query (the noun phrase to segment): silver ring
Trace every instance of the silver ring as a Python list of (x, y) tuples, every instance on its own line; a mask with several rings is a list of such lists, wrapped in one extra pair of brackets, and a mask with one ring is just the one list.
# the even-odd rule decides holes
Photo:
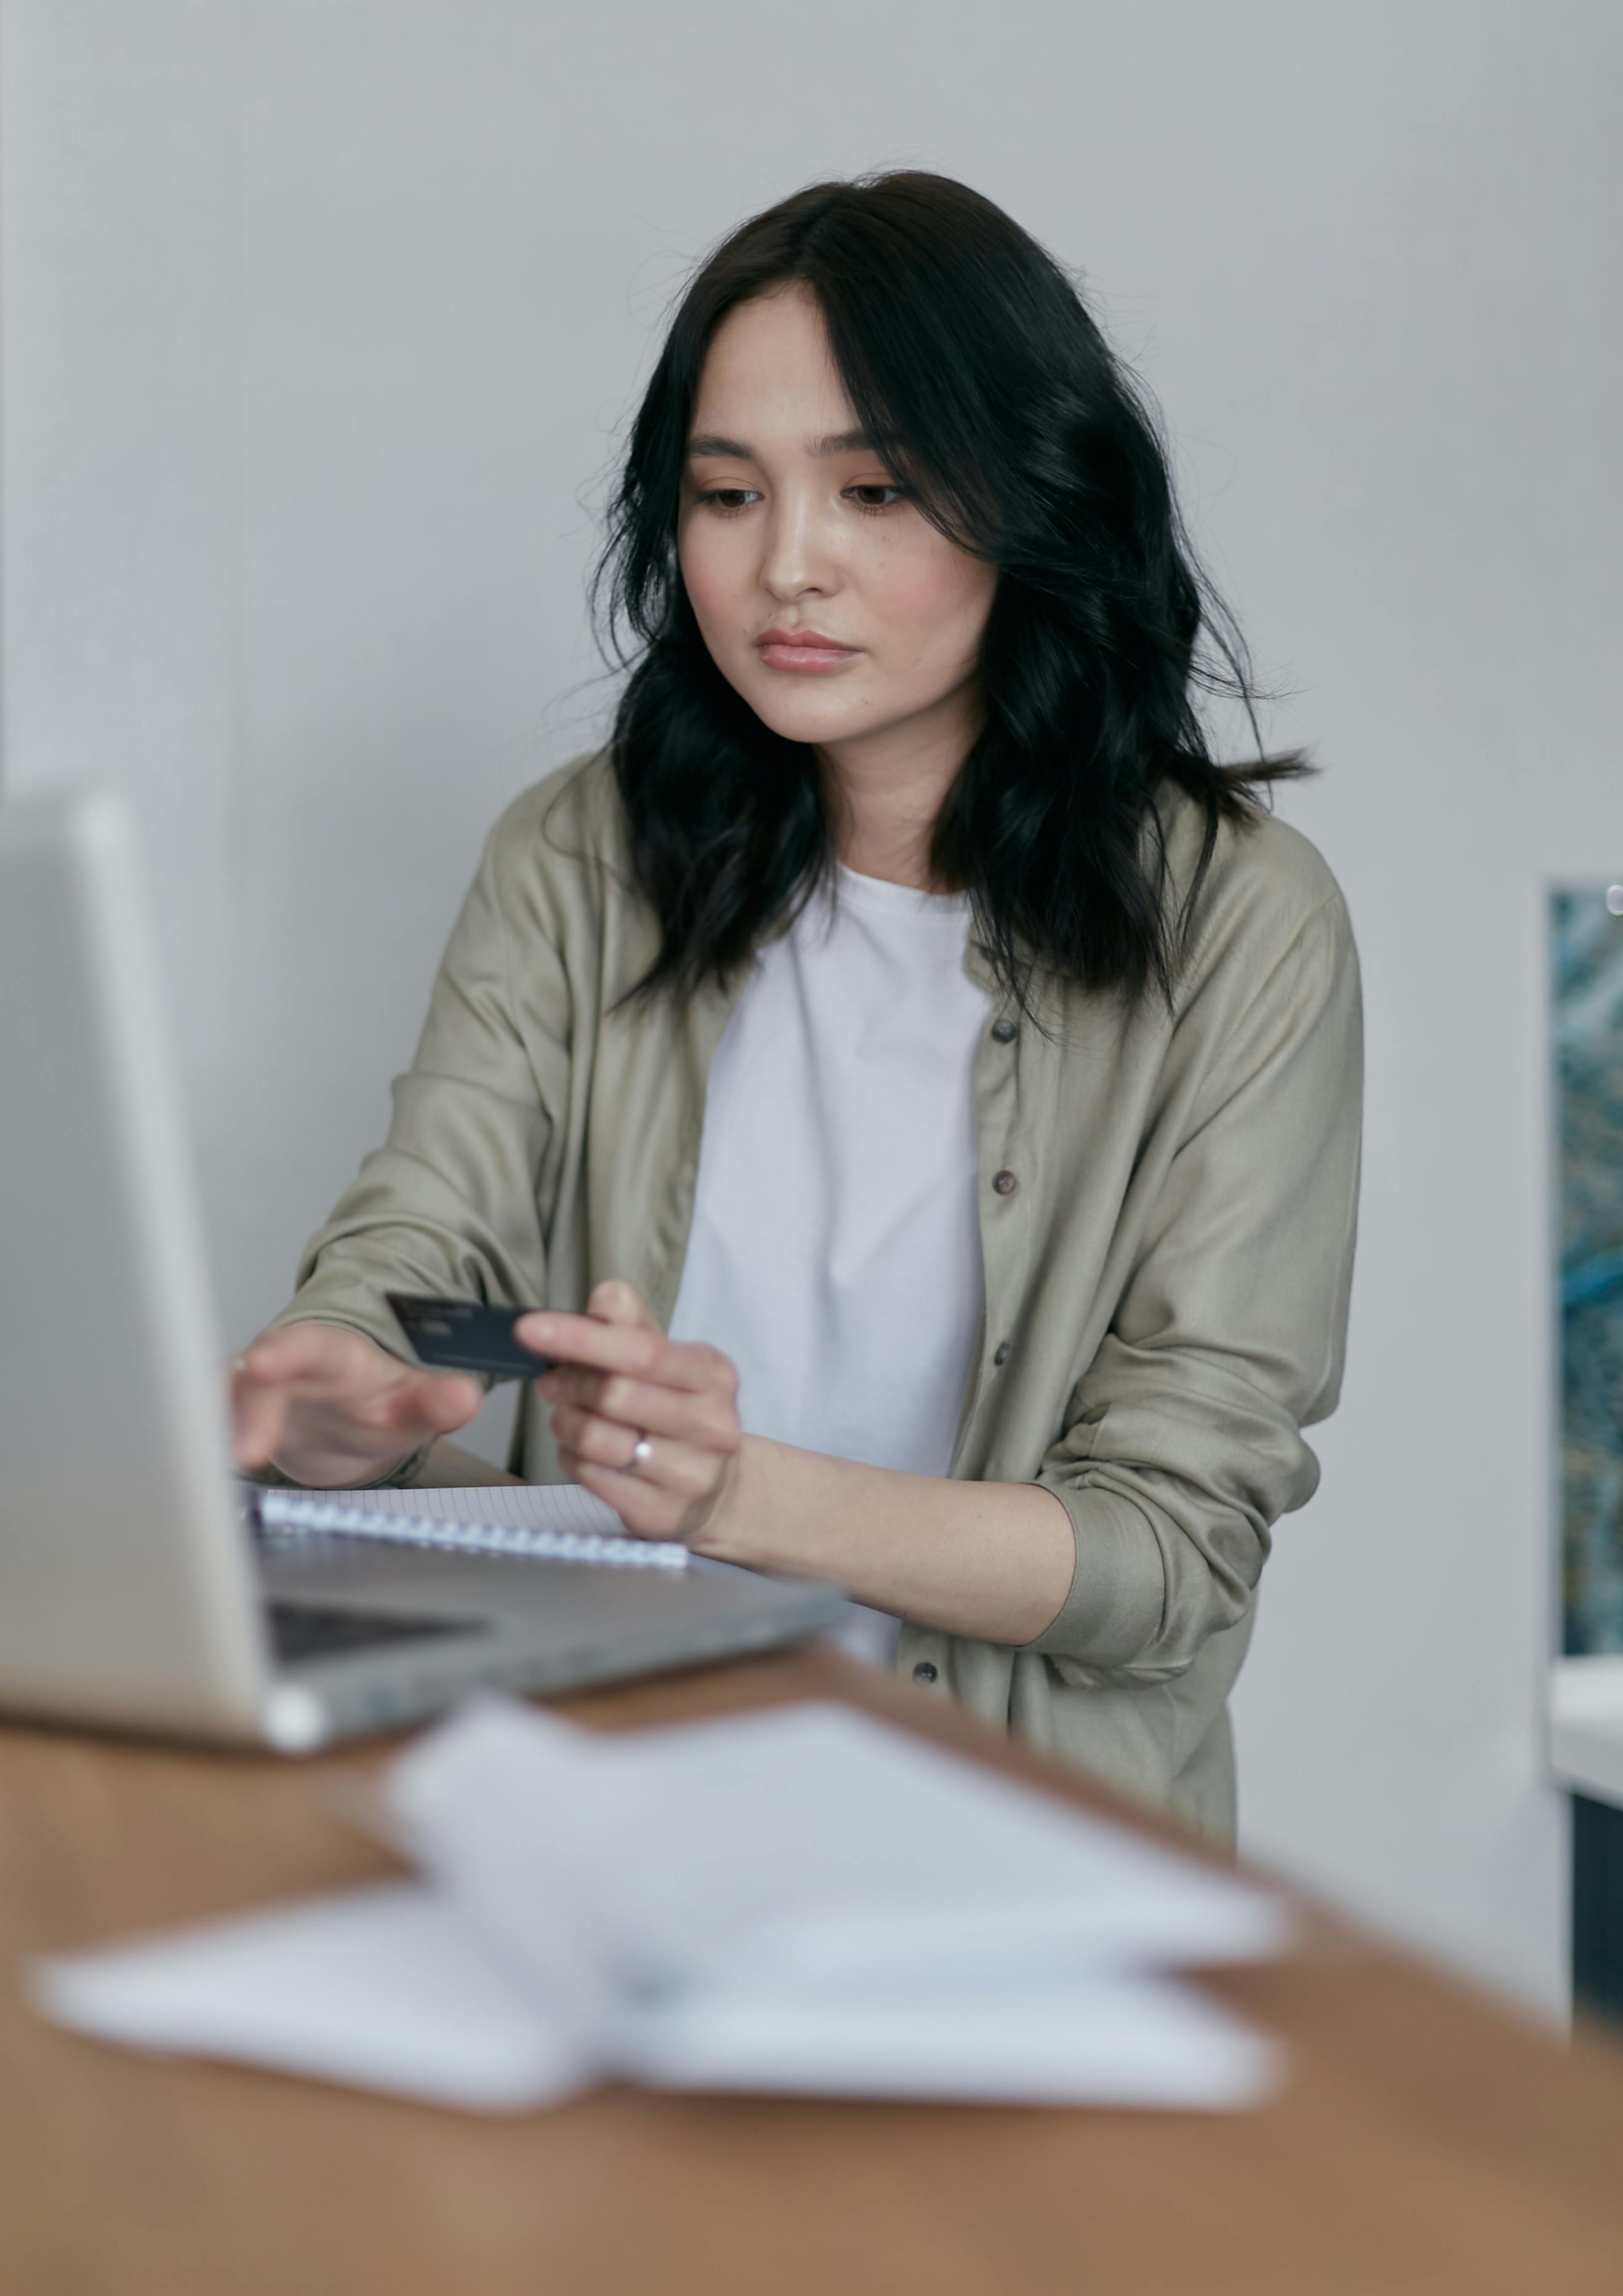
[(640, 1435), (633, 1446), (627, 1472), (637, 1472), (648, 1464), (652, 1457), (652, 1445), (646, 1435)]

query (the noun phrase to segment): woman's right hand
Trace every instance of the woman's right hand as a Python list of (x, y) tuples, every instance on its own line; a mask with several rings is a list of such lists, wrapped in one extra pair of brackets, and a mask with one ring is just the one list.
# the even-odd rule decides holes
[(235, 1465), (247, 1474), (271, 1464), (297, 1483), (317, 1488), (360, 1485), (377, 1480), (423, 1444), (467, 1424), (485, 1400), (480, 1382), (467, 1375), (434, 1372), (407, 1365), (348, 1328), (309, 1321), (266, 1330), (232, 1361), (230, 1396)]

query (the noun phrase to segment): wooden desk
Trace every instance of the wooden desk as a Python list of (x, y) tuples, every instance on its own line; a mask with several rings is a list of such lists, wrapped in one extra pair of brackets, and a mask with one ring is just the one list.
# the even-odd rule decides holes
[[(143, 2059), (52, 2031), (18, 1997), (18, 1958), (377, 1876), (387, 1860), (331, 1812), (332, 1782), (388, 1751), (367, 1747), (304, 1765), (176, 1752), (17, 1728), (0, 1734), (0, 2290), (12, 2296), (1616, 2296), (1623, 2287), (1623, 2052), (1591, 2038), (1567, 2050), (1423, 1969), (1323, 1920), (1292, 1962), (1222, 1978), (1217, 1989), (1291, 2043), (1294, 2075), (1276, 2103), (1239, 2118), (661, 2098), (621, 2089), (512, 2121), (478, 2120), (241, 2069)], [(1090, 1792), (918, 1693), (817, 1649), (566, 1701), (581, 1720), (610, 1728), (815, 1694), (847, 1696), (1092, 1802)]]

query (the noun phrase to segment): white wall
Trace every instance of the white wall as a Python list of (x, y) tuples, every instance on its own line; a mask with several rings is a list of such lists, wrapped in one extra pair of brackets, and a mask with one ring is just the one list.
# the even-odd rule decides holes
[(965, 176), (1088, 273), (1109, 324), (1153, 378), (1179, 439), (1197, 524), (1271, 674), (1293, 690), (1277, 730), (1313, 742), (1328, 773), (1289, 804), (1342, 876), (1365, 951), (1370, 1032), (1368, 1177), (1347, 1399), (1324, 1437), (1324, 1494), (1282, 1529), (1240, 1707), (1245, 1826), (1252, 1847), (1407, 1936), (1537, 2003), (1564, 1993), (1562, 1817), (1538, 1780), (1537, 1685), (1547, 1640), (1549, 1523), (1538, 884), (1547, 871), (1623, 873), (1623, 804), (1602, 662), (1616, 611), (1607, 519), (1619, 480), (1616, 284), (1605, 264), (1619, 190), (1619, 12), (1604, 0), (1370, 0), (1334, 9), (1277, 1), (826, 1), (811, 13), (702, 0), (4, 0), (0, 393), (5, 776), (12, 788), (86, 776), (123, 783), (140, 802), (160, 890), (228, 1327), (244, 1335), (283, 1298), (294, 1250), (383, 1122), (386, 1077), (407, 1057), (435, 955), (486, 824), (510, 792), (588, 741), (603, 709), (579, 603), (595, 493), (665, 301), (693, 253), (738, 217), (814, 176), (906, 160)]

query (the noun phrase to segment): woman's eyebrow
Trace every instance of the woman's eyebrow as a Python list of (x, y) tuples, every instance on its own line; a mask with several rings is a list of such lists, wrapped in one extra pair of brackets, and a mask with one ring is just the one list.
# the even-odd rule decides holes
[[(717, 457), (744, 460), (756, 460), (754, 450), (742, 442), (719, 434), (703, 433), (689, 438), (686, 452), (689, 458)], [(865, 431), (859, 429), (823, 437), (812, 441), (812, 452), (820, 457), (872, 450), (872, 442)]]
[(754, 460), (752, 450), (742, 442), (717, 434), (698, 434), (689, 439), (686, 452), (690, 459), (709, 456), (744, 460)]

